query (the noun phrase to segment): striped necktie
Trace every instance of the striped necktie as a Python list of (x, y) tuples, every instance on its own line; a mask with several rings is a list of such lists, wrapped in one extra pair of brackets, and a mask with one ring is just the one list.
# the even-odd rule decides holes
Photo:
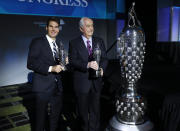
[(89, 39), (88, 41), (87, 39), (87, 47), (89, 55), (90, 57), (92, 54), (92, 49), (90, 43)]
[(55, 41), (51, 42), (53, 43), (53, 54), (54, 58), (58, 58), (58, 56), (57, 52), (58, 54)]

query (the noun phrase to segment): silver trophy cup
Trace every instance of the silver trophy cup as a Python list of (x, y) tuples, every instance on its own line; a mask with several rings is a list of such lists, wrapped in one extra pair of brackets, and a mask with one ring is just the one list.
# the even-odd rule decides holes
[[(121, 73), (123, 88), (122, 94), (119, 97), (116, 102), (116, 109), (117, 113), (110, 121), (109, 127), (105, 130), (110, 131), (149, 131), (153, 130), (153, 125), (150, 121), (146, 119), (145, 115), (146, 107), (146, 100), (136, 92), (136, 84), (139, 79), (140, 79), (142, 72), (143, 64), (144, 60), (145, 48), (146, 43), (145, 42), (145, 37), (143, 29), (141, 27), (140, 23), (137, 18), (134, 10), (134, 6), (135, 4), (133, 3), (132, 7), (129, 12), (128, 25), (120, 35), (120, 36), (117, 41), (117, 51), (118, 57), (120, 61)], [(137, 19), (138, 26), (137, 27), (136, 22)], [(132, 24), (130, 24), (130, 23), (132, 19)]]
[[(99, 43), (97, 43), (95, 48), (93, 50), (93, 57), (94, 59), (97, 63), (99, 66), (101, 55), (101, 50), (99, 46)], [(99, 67), (97, 71), (95, 71), (95, 77), (100, 77), (101, 76), (101, 72)]]

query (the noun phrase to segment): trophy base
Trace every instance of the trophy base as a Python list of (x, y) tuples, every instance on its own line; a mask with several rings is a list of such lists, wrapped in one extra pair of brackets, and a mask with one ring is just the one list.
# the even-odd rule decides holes
[(99, 70), (95, 71), (95, 77), (101, 77), (101, 72), (102, 71)]
[(153, 128), (153, 123), (152, 123), (149, 121), (144, 122), (143, 124), (135, 125), (130, 125), (119, 122), (115, 116), (110, 120), (110, 125), (104, 130), (107, 131), (151, 131), (155, 130)]
[(64, 70), (62, 71), (66, 71), (67, 70), (66, 66), (64, 66)]
[(101, 73), (100, 69), (98, 70), (97, 71), (90, 68), (89, 71), (89, 78), (95, 79), (101, 77)]

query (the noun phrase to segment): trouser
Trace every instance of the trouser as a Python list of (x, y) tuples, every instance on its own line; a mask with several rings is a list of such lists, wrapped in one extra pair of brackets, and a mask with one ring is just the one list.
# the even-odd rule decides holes
[(45, 125), (47, 118), (47, 110), (48, 104), (50, 104), (50, 108), (49, 123), (49, 130), (52, 131), (56, 131), (56, 130), (58, 126), (58, 122), (60, 114), (60, 113), (62, 106), (62, 92), (57, 90), (53, 93), (36, 93), (35, 96), (36, 110), (35, 123), (35, 131), (44, 131), (45, 127)]
[(78, 111), (80, 119), (81, 129), (83, 131), (99, 131), (100, 125), (100, 92), (95, 91), (94, 88), (91, 88), (90, 92), (86, 93), (80, 93), (76, 94), (77, 96), (77, 101)]

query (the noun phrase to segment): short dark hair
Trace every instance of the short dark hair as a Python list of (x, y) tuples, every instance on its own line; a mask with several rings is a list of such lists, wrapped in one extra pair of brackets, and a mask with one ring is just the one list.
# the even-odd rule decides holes
[(56, 17), (51, 17), (47, 19), (46, 27), (47, 26), (48, 28), (50, 21), (53, 21), (57, 23), (58, 25), (59, 26), (60, 26), (59, 19)]

